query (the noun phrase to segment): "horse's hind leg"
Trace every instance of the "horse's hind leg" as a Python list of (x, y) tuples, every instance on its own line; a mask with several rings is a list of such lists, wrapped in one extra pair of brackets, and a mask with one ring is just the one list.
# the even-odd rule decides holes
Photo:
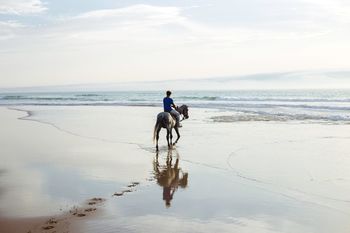
[(158, 143), (160, 130), (161, 130), (161, 127), (159, 127), (156, 132), (156, 151), (159, 151)]

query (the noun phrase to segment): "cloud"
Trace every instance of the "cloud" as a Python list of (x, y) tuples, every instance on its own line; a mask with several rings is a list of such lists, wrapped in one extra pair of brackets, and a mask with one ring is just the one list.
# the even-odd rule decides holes
[(5, 14), (12, 15), (10, 14), (19, 15), (31, 14), (40, 13), (46, 11), (47, 9), (43, 2), (40, 0), (0, 0), (0, 14)]
[(119, 8), (98, 10), (86, 12), (65, 20), (65, 23), (71, 26), (65, 29), (69, 29), (67, 36), (73, 27), (75, 27), (71, 37), (84, 39), (103, 40), (116, 40), (121, 41), (124, 37), (126, 41), (133, 41), (141, 39), (145, 41), (149, 39), (162, 38), (162, 33), (164, 30), (173, 35), (175, 31), (171, 32), (173, 28), (184, 30), (188, 30), (187, 27), (189, 23), (188, 19), (182, 15), (181, 9), (177, 7), (165, 7), (139, 4), (121, 8)]
[[(73, 15), (50, 16), (48, 20), (40, 25), (29, 25), (16, 28), (16, 22), (7, 21), (0, 26), (0, 38), (3, 42), (0, 46), (0, 69), (3, 74), (11, 78), (2, 81), (3, 85), (31, 85), (42, 85), (121, 81), (126, 79), (134, 81), (188, 78), (219, 77), (252, 73), (265, 73), (301, 70), (336, 69), (348, 69), (349, 51), (348, 43), (350, 33), (345, 26), (347, 9), (348, 4), (340, 4), (339, 1), (321, 0), (317, 2), (313, 0), (286, 0), (283, 4), (278, 0), (270, 0), (268, 5), (262, 0), (250, 0), (259, 6), (249, 4), (244, 1), (238, 0), (244, 6), (234, 8), (231, 1), (215, 4), (209, 8), (193, 8), (139, 4), (116, 8), (92, 10)], [(218, 6), (227, 8), (227, 12), (222, 12), (214, 7)], [(195, 15), (195, 11), (202, 11), (201, 17)], [(26, 79), (29, 70), (33, 79)], [(222, 14), (228, 15), (215, 22)], [(239, 10), (243, 11), (240, 16), (235, 15)], [(260, 9), (263, 4), (266, 8)]]
[(75, 18), (89, 19), (108, 18), (112, 18), (126, 17), (131, 20), (133, 17), (139, 18), (137, 17), (147, 18), (151, 20), (159, 20), (160, 22), (169, 21), (169, 22), (176, 21), (183, 19), (180, 15), (181, 10), (177, 7), (164, 7), (148, 5), (139, 4), (137, 5), (132, 5), (127, 7), (111, 9), (97, 10), (84, 13), (77, 16)]
[(317, 25), (320, 27), (327, 27), (342, 26), (350, 23), (350, 3), (345, 0), (301, 0), (302, 4), (300, 10), (304, 9), (305, 13), (305, 17), (307, 21), (314, 23), (312, 24)]
[(299, 30), (295, 31), (281, 30), (276, 30), (272, 28), (254, 28), (234, 26), (227, 26), (225, 27), (205, 24), (195, 20), (185, 14), (186, 8), (157, 6), (138, 4), (120, 8), (96, 10), (87, 12), (62, 20), (62, 28), (55, 28), (56, 34), (61, 31), (67, 39), (72, 40), (114, 41), (131, 43), (133, 41), (151, 42), (171, 45), (176, 44), (199, 46), (205, 45), (222, 47), (231, 46), (240, 43), (250, 41), (281, 40), (286, 39), (295, 39), (322, 36), (330, 32), (327, 30)]
[(0, 40), (7, 40), (13, 38), (16, 34), (18, 30), (24, 27), (24, 25), (16, 21), (0, 21)]
[[(322, 0), (318, 2), (314, 0), (296, 0), (297, 4), (291, 4), (296, 8), (293, 10), (287, 10), (285, 6), (278, 4), (273, 5), (270, 13), (282, 11), (273, 18), (274, 23), (270, 23), (272, 17), (256, 22), (257, 27), (243, 26), (246, 24), (238, 25), (234, 23), (226, 26), (206, 24), (196, 20), (186, 14), (187, 8), (159, 6), (140, 4), (118, 8), (94, 10), (82, 13), (72, 17), (68, 17), (61, 19), (57, 19), (55, 25), (45, 28), (38, 28), (42, 31), (41, 35), (53, 38), (69, 40), (96, 41), (125, 42), (129, 43), (137, 41), (145, 43), (150, 42), (170, 45), (177, 44), (197, 46), (205, 45), (222, 47), (233, 46), (238, 43), (250, 41), (289, 40), (319, 37), (329, 34), (332, 30), (327, 24), (321, 25), (312, 21), (312, 19), (330, 18), (331, 11), (333, 16), (340, 12), (340, 7), (328, 0)], [(35, 6), (42, 9), (44, 7), (39, 0), (32, 0), (25, 4)], [(287, 18), (278, 19), (279, 15), (283, 13), (287, 13)], [(23, 0), (16, 0), (13, 4), (21, 2)], [(4, 2), (11, 2), (8, 0), (0, 0)], [(266, 27), (260, 25), (265, 23)], [(17, 12), (20, 12), (19, 6)]]

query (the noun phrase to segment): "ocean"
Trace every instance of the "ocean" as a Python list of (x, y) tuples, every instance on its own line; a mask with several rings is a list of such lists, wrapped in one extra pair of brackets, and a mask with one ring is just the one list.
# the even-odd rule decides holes
[[(174, 91), (172, 97), (177, 105), (185, 104), (192, 108), (201, 108), (216, 109), (223, 114), (212, 119), (213, 121), (228, 122), (255, 121), (285, 121), (318, 122), (337, 124), (350, 124), (350, 89), (335, 90), (241, 90), (219, 91)], [(106, 92), (100, 91), (98, 92), (60, 92), (0, 93), (0, 105), (7, 106), (30, 105), (73, 106), (87, 105), (96, 106), (157, 106), (161, 108), (164, 95), (163, 91), (126, 91)]]

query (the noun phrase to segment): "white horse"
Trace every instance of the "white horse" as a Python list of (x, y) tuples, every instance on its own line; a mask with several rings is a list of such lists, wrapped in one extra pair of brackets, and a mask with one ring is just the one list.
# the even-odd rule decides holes
[[(166, 140), (167, 138), (168, 148), (169, 148), (177, 143), (180, 137), (179, 130), (175, 120), (170, 113), (166, 112), (162, 112), (157, 115), (157, 120), (154, 129), (153, 140), (156, 141), (156, 149), (158, 152), (158, 147), (159, 133), (161, 129), (161, 128), (165, 128), (167, 131)], [(189, 118), (188, 113), (188, 107), (187, 105), (183, 105), (181, 106), (176, 108), (176, 112), (177, 110), (182, 116), (183, 114), (183, 119), (187, 119)], [(173, 139), (172, 133), (172, 129), (174, 128), (177, 134), (177, 138), (173, 145), (172, 143), (172, 137)]]

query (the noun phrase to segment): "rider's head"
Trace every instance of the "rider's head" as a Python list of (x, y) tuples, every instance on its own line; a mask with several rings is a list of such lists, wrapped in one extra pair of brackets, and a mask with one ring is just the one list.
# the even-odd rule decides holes
[(172, 205), (171, 204), (170, 200), (165, 200), (165, 204), (166, 208), (168, 208)]
[(166, 90), (166, 96), (169, 97), (170, 97), (172, 93), (170, 93), (172, 92), (168, 90), (167, 92)]

